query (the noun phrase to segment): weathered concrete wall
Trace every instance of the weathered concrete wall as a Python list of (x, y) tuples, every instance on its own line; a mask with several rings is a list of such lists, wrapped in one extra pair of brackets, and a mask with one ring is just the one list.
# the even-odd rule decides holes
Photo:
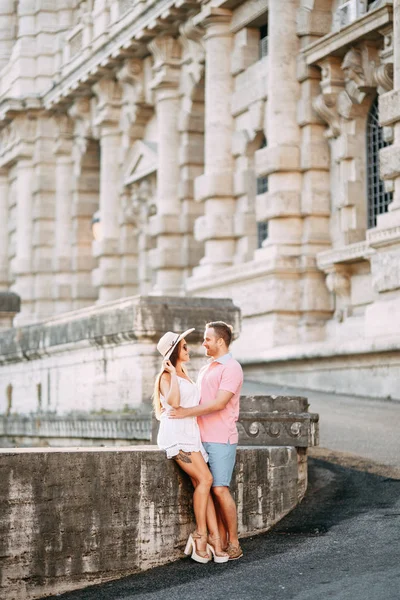
[(192, 327), (196, 328), (188, 340), (193, 351), (190, 371), (196, 373), (206, 360), (200, 345), (203, 338), (204, 326), (209, 320), (223, 319), (233, 324), (236, 336), (240, 327), (240, 313), (230, 300), (205, 298), (149, 297), (137, 296), (72, 312), (36, 325), (15, 328), (0, 332), (0, 414), (25, 414), (45, 412), (64, 415), (73, 412), (92, 412), (133, 410), (150, 411), (149, 405), (155, 378), (161, 364), (161, 357), (156, 350), (157, 340), (168, 330), (181, 332)]
[[(127, 575), (175, 560), (182, 556), (182, 547), (193, 526), (191, 503), (191, 485), (173, 461), (167, 461), (162, 453), (153, 447), (94, 449), (88, 450), (36, 449), (0, 450), (0, 600), (29, 600)], [(240, 536), (244, 536), (267, 530), (295, 506), (305, 493), (307, 478), (306, 450), (292, 447), (239, 448), (232, 490), (237, 501)]]

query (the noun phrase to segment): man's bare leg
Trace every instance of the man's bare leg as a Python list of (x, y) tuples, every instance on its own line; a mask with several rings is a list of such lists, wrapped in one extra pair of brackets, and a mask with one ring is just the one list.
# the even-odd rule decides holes
[[(230, 542), (234, 547), (239, 545), (237, 529), (237, 512), (235, 503), (231, 495), (229, 488), (225, 486), (217, 486), (212, 488), (212, 492), (216, 502), (217, 516), (219, 519), (219, 526), (221, 538), (224, 540), (228, 538), (228, 542)], [(221, 534), (220, 521), (222, 527), (224, 528), (225, 534), (223, 538)]]

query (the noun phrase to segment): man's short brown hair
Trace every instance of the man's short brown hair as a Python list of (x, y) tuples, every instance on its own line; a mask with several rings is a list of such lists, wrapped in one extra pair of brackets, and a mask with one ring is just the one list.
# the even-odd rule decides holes
[(233, 332), (233, 327), (222, 321), (213, 321), (215, 322), (210, 322), (206, 324), (206, 328), (213, 328), (218, 338), (222, 338), (227, 346), (228, 348), (232, 340)]

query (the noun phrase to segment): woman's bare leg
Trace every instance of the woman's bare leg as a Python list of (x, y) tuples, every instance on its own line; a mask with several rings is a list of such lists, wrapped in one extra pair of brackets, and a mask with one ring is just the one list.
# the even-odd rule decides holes
[[(210, 492), (208, 499), (206, 513), (206, 519), (207, 527), (209, 535), (213, 538), (213, 545), (217, 554), (219, 554), (223, 551), (222, 548), (223, 546), (227, 547), (227, 537), (226, 530), (222, 524), (223, 532), (223, 537), (221, 537), (220, 521), (219, 520), (215, 508), (214, 501)], [(191, 476), (192, 483), (195, 489), (197, 485), (197, 481)]]
[[(187, 473), (196, 484), (193, 496), (193, 506), (197, 529), (198, 533), (206, 536), (207, 532), (207, 510), (212, 482), (212, 475), (200, 452), (194, 452), (188, 453), (180, 451), (178, 455), (174, 458), (181, 469)], [(207, 552), (207, 537), (196, 540), (197, 550), (202, 553)]]

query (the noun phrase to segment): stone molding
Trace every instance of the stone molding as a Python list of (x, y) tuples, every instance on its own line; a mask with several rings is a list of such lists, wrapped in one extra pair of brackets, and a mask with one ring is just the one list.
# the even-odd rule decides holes
[(326, 271), (336, 264), (344, 264), (368, 260), (371, 253), (371, 250), (368, 241), (351, 244), (342, 248), (330, 250), (322, 252), (317, 255), (317, 264), (319, 269)]
[(92, 83), (104, 74), (104, 69), (113, 69), (116, 63), (121, 62), (127, 57), (142, 57), (146, 52), (146, 44), (154, 37), (165, 31), (166, 27), (171, 28), (171, 11), (176, 10), (184, 21), (186, 16), (186, 10), (179, 9), (180, 0), (158, 0), (150, 7), (143, 6), (139, 15), (135, 10), (120, 22), (110, 28), (107, 41), (85, 54), (78, 63), (74, 63), (74, 68), (64, 73), (55, 87), (47, 92), (44, 96), (43, 101), (46, 108), (51, 109), (56, 104), (70, 102), (73, 96), (90, 82)]
[(388, 4), (375, 10), (367, 13), (339, 32), (333, 32), (312, 43), (303, 50), (307, 65), (311, 66), (335, 54), (342, 49), (355, 44), (367, 35), (380, 30), (392, 22), (393, 18), (393, 5)]

